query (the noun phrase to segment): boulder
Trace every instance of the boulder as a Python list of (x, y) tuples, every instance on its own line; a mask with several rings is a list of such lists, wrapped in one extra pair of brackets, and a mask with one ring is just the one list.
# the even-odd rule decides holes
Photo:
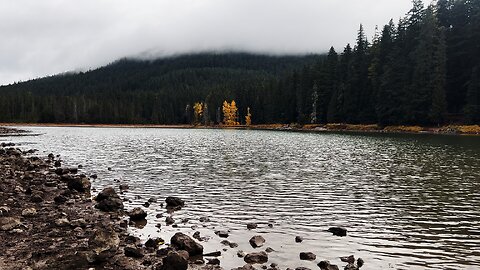
[(172, 208), (183, 207), (184, 205), (184, 201), (181, 199), (177, 197), (169, 196), (171, 197), (167, 197), (165, 201), (166, 201), (166, 205), (168, 208)]
[(3, 231), (9, 231), (18, 227), (21, 223), (19, 219), (11, 217), (0, 217), (0, 230)]
[(265, 240), (262, 236), (258, 235), (257, 236), (253, 236), (249, 241), (250, 245), (254, 248), (261, 247), (265, 242)]
[(296, 236), (295, 238), (295, 242), (298, 243), (299, 243), (303, 242), (303, 238), (300, 236)]
[(142, 209), (140, 207), (136, 207), (127, 213), (130, 218), (130, 220), (136, 221), (137, 220), (142, 220), (146, 218), (147, 217), (147, 213)]
[(301, 252), (300, 255), (300, 259), (303, 260), (309, 260), (311, 261), (316, 259), (316, 255), (314, 253), (310, 252)]
[(172, 251), (168, 253), (166, 257), (164, 257), (162, 261), (163, 261), (162, 265), (161, 270), (187, 270), (188, 266), (188, 260), (176, 252)]
[(332, 227), (327, 230), (332, 233), (334, 234), (332, 235), (339, 236), (346, 236), (347, 234), (347, 229), (340, 227)]
[(252, 230), (252, 229), (256, 229), (258, 225), (255, 223), (248, 223), (247, 225), (247, 229)]
[(262, 251), (263, 252), (256, 252), (247, 254), (244, 258), (244, 260), (246, 263), (253, 264), (262, 264), (267, 262), (268, 260), (268, 255), (266, 252)]
[(171, 225), (175, 223), (174, 219), (172, 217), (168, 216), (167, 218), (166, 216), (166, 220), (165, 223), (166, 221), (166, 225)]
[(171, 246), (178, 250), (184, 250), (188, 252), (190, 256), (201, 255), (203, 254), (203, 246), (199, 244), (193, 239), (187, 235), (180, 232), (177, 232), (171, 239)]
[(96, 199), (97, 203), (95, 207), (103, 211), (109, 212), (116, 211), (123, 209), (123, 202), (112, 187), (108, 187), (104, 189), (96, 196), (95, 201)]

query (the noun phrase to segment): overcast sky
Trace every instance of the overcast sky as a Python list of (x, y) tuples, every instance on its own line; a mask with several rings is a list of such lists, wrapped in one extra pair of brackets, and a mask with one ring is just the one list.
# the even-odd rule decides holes
[(68, 71), (95, 68), (125, 56), (146, 55), (160, 56), (194, 51), (217, 50), (237, 50), (279, 54), (325, 52), (332, 45), (340, 52), (346, 43), (353, 43), (360, 23), (364, 24), (365, 29), (370, 39), (374, 32), (375, 25), (383, 26), (391, 17), (396, 21), (410, 9), (411, 0), (128, 0), (0, 0), (0, 85)]

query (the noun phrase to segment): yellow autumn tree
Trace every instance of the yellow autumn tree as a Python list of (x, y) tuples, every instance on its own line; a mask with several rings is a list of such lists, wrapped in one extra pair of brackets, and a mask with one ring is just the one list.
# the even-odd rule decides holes
[(250, 126), (251, 124), (251, 116), (252, 116), (250, 112), (250, 108), (248, 106), (247, 108), (247, 115), (245, 117), (245, 122), (247, 126)]
[(195, 124), (199, 124), (202, 120), (203, 113), (204, 109), (204, 106), (202, 102), (198, 102), (193, 105), (194, 114), (194, 122)]
[(230, 126), (239, 125), (238, 121), (237, 120), (237, 115), (238, 109), (234, 100), (233, 99), (231, 103), (229, 103), (226, 101), (224, 101), (222, 109), (223, 109), (224, 121), (224, 125)]

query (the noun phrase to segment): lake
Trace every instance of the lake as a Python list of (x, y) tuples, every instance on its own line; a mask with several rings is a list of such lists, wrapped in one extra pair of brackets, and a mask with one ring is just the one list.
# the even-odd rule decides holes
[[(211, 239), (203, 244), (207, 252), (225, 248), (213, 231), (218, 230), (230, 230), (229, 241), (239, 243), (239, 248), (228, 248), (220, 259), (225, 269), (244, 265), (244, 261), (236, 256), (237, 250), (254, 251), (247, 241), (254, 235), (263, 235), (266, 240), (265, 246), (276, 250), (269, 254), (269, 263), (278, 263), (281, 268), (302, 266), (317, 269), (316, 263), (324, 259), (343, 267), (338, 257), (353, 254), (364, 259), (366, 263), (363, 269), (480, 269), (480, 137), (432, 135), (304, 133), (267, 131), (195, 129), (50, 127), (20, 127), (43, 135), (22, 137), (0, 137), (0, 141), (13, 141), (25, 149), (36, 148), (42, 156), (51, 153), (60, 154), (65, 166), (83, 165), (83, 173), (99, 175), (91, 181), (97, 192), (106, 186), (127, 183), (131, 188), (121, 196), (131, 199), (126, 204), (127, 210), (141, 205), (152, 197), (159, 201), (146, 208), (150, 218), (145, 228), (131, 228), (132, 232), (145, 239), (149, 236), (159, 236), (167, 240), (177, 231), (193, 234), (192, 227)], [(173, 213), (179, 228), (166, 227), (164, 223), (166, 214), (160, 203), (169, 195), (178, 196), (186, 200), (186, 208)], [(337, 237), (326, 231), (331, 226), (341, 226), (348, 229), (347, 237)], [(300, 251), (310, 251), (318, 255), (315, 262), (299, 261)], [(246, 229), (246, 223), (257, 222), (260, 228), (250, 231)], [(303, 243), (295, 243), (294, 238), (298, 235), (304, 238)], [(199, 217), (208, 217), (210, 222), (200, 222)], [(160, 231), (154, 226), (159, 223), (163, 225)], [(157, 213), (164, 213), (163, 217), (155, 218)]]

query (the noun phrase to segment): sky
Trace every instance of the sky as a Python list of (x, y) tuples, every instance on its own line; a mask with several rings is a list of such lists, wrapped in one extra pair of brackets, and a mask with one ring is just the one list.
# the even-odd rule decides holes
[(380, 28), (392, 18), (396, 21), (407, 13), (411, 6), (411, 0), (127, 0), (0, 0), (0, 85), (71, 71), (82, 71), (99, 67), (124, 57), (160, 57), (175, 54), (206, 51), (245, 51), (272, 54), (298, 54), (326, 52), (332, 45), (340, 52), (347, 43), (354, 43), (361, 22), (370, 40), (377, 24)]

